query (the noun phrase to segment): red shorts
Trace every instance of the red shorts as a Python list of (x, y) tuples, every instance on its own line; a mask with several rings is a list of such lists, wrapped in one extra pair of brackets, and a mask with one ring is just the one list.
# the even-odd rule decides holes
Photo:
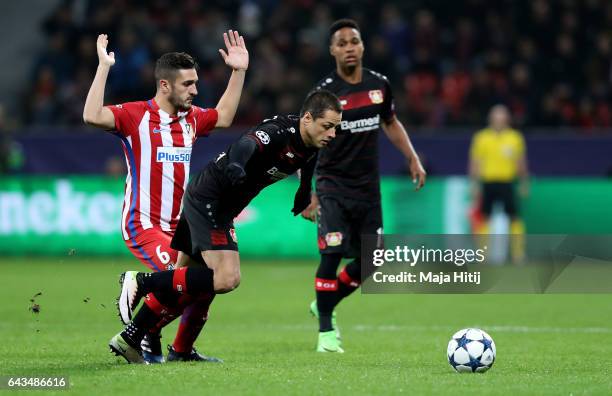
[(178, 252), (170, 247), (172, 237), (172, 233), (161, 230), (158, 226), (142, 231), (135, 237), (125, 241), (126, 245), (133, 255), (152, 271), (156, 272), (173, 269), (178, 257)]

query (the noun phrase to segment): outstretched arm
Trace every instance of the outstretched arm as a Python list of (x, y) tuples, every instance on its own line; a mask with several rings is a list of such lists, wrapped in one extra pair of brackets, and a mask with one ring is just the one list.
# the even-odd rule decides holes
[[(316, 221), (316, 217), (319, 213), (319, 201), (315, 191), (310, 193), (310, 201), (306, 208), (301, 212), (301, 216), (305, 219), (314, 222)], [(316, 165), (316, 157), (313, 161), (309, 162), (305, 168), (300, 175), (300, 184), (304, 179), (304, 177), (308, 178), (309, 186), (312, 182), (312, 178), (313, 178)]]
[(106, 34), (99, 34), (97, 41), (97, 51), (99, 60), (99, 64), (93, 81), (87, 96), (83, 112), (83, 119), (86, 124), (105, 129), (115, 129), (115, 119), (111, 110), (103, 106), (105, 86), (109, 71), (115, 62), (114, 52), (107, 53), (108, 37)]
[(229, 66), (233, 69), (226, 89), (219, 101), (216, 107), (218, 114), (218, 119), (215, 127), (227, 127), (231, 125), (237, 110), (241, 95), (249, 60), (249, 55), (245, 45), (244, 38), (236, 31), (229, 30), (229, 32), (224, 34), (224, 40), (227, 52), (220, 48), (219, 51), (225, 62)]
[(393, 144), (401, 151), (405, 158), (409, 161), (410, 171), (413, 181), (413, 183), (417, 183), (416, 190), (419, 190), (425, 184), (426, 178), (426, 173), (403, 125), (394, 115), (393, 118), (389, 123), (383, 123), (383, 129)]

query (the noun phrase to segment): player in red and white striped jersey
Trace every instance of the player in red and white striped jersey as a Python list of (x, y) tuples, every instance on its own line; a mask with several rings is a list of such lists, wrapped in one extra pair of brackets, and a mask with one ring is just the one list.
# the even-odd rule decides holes
[[(166, 53), (157, 60), (155, 71), (157, 90), (154, 99), (103, 107), (105, 85), (110, 68), (115, 63), (114, 52), (107, 53), (108, 37), (103, 34), (98, 36), (97, 45), (99, 65), (85, 103), (83, 117), (87, 124), (113, 131), (121, 140), (128, 167), (122, 216), (122, 234), (128, 248), (141, 262), (154, 271), (173, 269), (178, 253), (169, 246), (180, 215), (182, 198), (188, 180), (192, 146), (198, 137), (207, 136), (214, 127), (230, 127), (238, 106), (249, 58), (243, 37), (231, 30), (223, 35), (226, 48), (219, 51), (225, 62), (233, 70), (226, 90), (215, 108), (205, 109), (191, 105), (197, 93), (197, 63), (187, 53)], [(163, 362), (158, 330), (182, 312), (183, 317), (168, 360), (200, 360), (204, 357), (193, 350), (193, 344), (207, 319), (209, 306), (215, 295), (210, 295), (196, 301), (160, 302), (152, 296), (145, 302), (157, 310), (169, 312), (164, 321), (151, 331), (144, 343), (145, 359), (150, 362)]]

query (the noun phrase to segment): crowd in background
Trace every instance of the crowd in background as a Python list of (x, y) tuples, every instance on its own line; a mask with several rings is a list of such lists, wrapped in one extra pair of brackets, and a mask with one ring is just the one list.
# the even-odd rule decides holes
[(245, 36), (251, 59), (246, 83), (235, 125), (252, 124), (271, 114), (297, 112), (305, 95), (317, 81), (336, 67), (328, 51), (328, 28), (336, 18), (353, 17), (360, 24), (365, 46), (364, 65), (388, 76), (394, 90), (397, 112), (403, 122), (412, 127), (478, 126), (485, 122), (487, 112), (493, 104), (504, 103), (509, 106), (519, 127), (575, 127), (587, 132), (611, 126), (612, 2), (605, 0), (554, 0), (374, 1), (254, 0), (234, 1), (109, 0), (103, 1), (66, 1), (47, 18), (42, 26), (48, 42), (32, 66), (30, 84), (23, 96), (25, 125), (76, 125), (82, 123), (82, 108), (97, 65), (96, 37), (100, 32), (109, 34), (109, 51), (115, 51), (117, 62), (111, 71), (107, 86), (106, 104), (151, 98), (155, 94), (154, 62), (161, 54), (171, 51), (186, 51), (194, 55), (201, 66), (198, 105), (213, 107), (225, 88), (229, 73), (218, 52), (223, 46), (222, 33), (231, 27)]

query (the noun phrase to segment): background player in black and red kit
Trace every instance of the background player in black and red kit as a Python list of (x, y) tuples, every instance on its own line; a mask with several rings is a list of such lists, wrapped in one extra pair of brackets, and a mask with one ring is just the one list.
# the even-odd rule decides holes
[[(317, 350), (321, 352), (343, 352), (335, 320), (334, 309), (337, 304), (359, 287), (361, 280), (361, 269), (360, 258), (362, 234), (382, 234), (382, 221), (378, 157), (378, 136), (381, 128), (409, 162), (410, 171), (417, 190), (425, 184), (426, 174), (402, 124), (395, 116), (391, 87), (386, 77), (374, 71), (362, 67), (364, 48), (357, 22), (347, 19), (340, 19), (330, 26), (330, 52), (336, 61), (336, 69), (318, 83), (315, 89), (326, 89), (337, 95), (343, 107), (343, 119), (335, 140), (319, 153), (316, 174), (316, 193), (310, 206), (304, 211), (303, 216), (314, 221), (318, 212), (318, 241), (321, 258), (315, 281), (316, 299), (311, 305), (311, 311), (319, 320), (319, 340)], [(354, 258), (337, 276), (337, 270), (343, 257)]]
[[(310, 203), (312, 177), (319, 149), (328, 145), (334, 137), (341, 120), (341, 106), (337, 97), (328, 91), (321, 90), (312, 93), (307, 97), (298, 116), (279, 116), (266, 120), (245, 134), (190, 180), (183, 201), (183, 211), (171, 245), (179, 254), (176, 270), (151, 273), (126, 272), (123, 276), (122, 292), (119, 300), (120, 312), (127, 312), (128, 320), (132, 318), (132, 311), (142, 296), (152, 293), (155, 299), (165, 305), (173, 305), (174, 301), (184, 296), (195, 298), (203, 294), (230, 292), (240, 284), (240, 264), (237, 241), (233, 220), (263, 188), (280, 180), (301, 169), (300, 186), (295, 196), (293, 214), (300, 214)], [(142, 362), (140, 343), (147, 329), (159, 320), (157, 312), (144, 303), (130, 324), (110, 341), (110, 350), (122, 356), (129, 362)]]

